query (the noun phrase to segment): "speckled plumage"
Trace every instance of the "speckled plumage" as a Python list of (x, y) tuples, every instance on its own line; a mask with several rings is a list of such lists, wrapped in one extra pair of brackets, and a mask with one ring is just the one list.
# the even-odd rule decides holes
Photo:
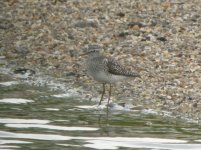
[(100, 50), (93, 50), (87, 53), (89, 54), (86, 65), (87, 67), (87, 74), (94, 78), (93, 79), (102, 83), (103, 83), (103, 92), (99, 104), (100, 106), (102, 99), (103, 101), (103, 96), (105, 92), (105, 84), (110, 84), (110, 88), (108, 102), (109, 103), (111, 92), (111, 84), (115, 83), (124, 79), (128, 77), (138, 77), (140, 76), (136, 73), (130, 71), (125, 68), (112, 58), (108, 57), (106, 57), (100, 54)]
[(116, 61), (112, 58), (108, 57), (106, 57), (98, 54), (96, 55), (89, 56), (88, 60), (87, 61), (87, 73), (95, 79), (93, 80), (96, 80), (103, 83), (114, 83), (122, 80), (126, 78), (127, 77), (138, 77), (139, 75), (135, 73), (128, 70), (122, 66)]

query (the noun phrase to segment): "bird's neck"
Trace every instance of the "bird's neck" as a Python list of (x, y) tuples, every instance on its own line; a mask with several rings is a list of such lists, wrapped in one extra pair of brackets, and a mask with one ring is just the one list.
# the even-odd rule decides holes
[(95, 53), (91, 53), (89, 56), (89, 58), (92, 58), (100, 56), (100, 53), (96, 52)]

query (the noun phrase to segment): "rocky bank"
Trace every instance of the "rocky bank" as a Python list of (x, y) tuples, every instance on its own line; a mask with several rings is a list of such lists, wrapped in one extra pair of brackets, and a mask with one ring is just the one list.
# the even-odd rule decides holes
[(131, 103), (135, 106), (141, 106), (161, 111), (169, 111), (175, 114), (182, 114), (197, 119), (201, 119), (201, 16), (201, 0), (104, 0), (12, 0), (0, 2), (0, 66), (5, 67), (12, 68), (14, 72), (20, 68), (27, 68), (37, 73), (38, 70), (57, 78), (65, 78), (66, 84), (71, 83), (71, 85), (85, 89), (90, 95), (99, 96), (101, 90), (101, 86), (97, 84), (86, 75), (84, 64), (85, 57), (79, 57), (90, 45), (97, 45), (101, 47), (105, 50), (105, 54), (116, 58), (120, 63), (125, 65), (129, 68), (139, 72), (141, 76), (141, 79), (130, 80), (117, 85), (113, 92), (113, 100), (119, 102)]

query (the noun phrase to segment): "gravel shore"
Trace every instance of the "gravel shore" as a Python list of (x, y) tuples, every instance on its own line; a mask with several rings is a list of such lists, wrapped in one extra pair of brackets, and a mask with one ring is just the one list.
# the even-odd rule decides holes
[(100, 97), (101, 85), (97, 84), (86, 75), (84, 64), (85, 57), (78, 56), (83, 53), (89, 45), (97, 45), (101, 47), (105, 50), (105, 54), (114, 57), (122, 64), (129, 68), (139, 72), (142, 78), (128, 81), (122, 82), (116, 86), (113, 92), (113, 100), (118, 101), (131, 103), (137, 106), (141, 105), (145, 108), (150, 108), (163, 111), (163, 110), (172, 112), (176, 114), (180, 113), (196, 119), (201, 118), (201, 16), (201, 4), (200, 0), (131, 0), (56, 0), (8, 0), (10, 1), (0, 1), (0, 66), (12, 68), (15, 71), (21, 68), (27, 68), (35, 72), (39, 70), (49, 75), (60, 78), (65, 78), (67, 82), (87, 90), (89, 94), (94, 94)]

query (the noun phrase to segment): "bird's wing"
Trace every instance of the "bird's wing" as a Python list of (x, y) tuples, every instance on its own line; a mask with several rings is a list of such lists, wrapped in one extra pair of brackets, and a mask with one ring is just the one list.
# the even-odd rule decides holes
[(130, 71), (125, 68), (118, 63), (118, 62), (111, 58), (105, 58), (104, 61), (105, 65), (106, 64), (108, 72), (115, 75), (121, 75), (131, 77), (137, 77), (140, 76), (136, 73)]

